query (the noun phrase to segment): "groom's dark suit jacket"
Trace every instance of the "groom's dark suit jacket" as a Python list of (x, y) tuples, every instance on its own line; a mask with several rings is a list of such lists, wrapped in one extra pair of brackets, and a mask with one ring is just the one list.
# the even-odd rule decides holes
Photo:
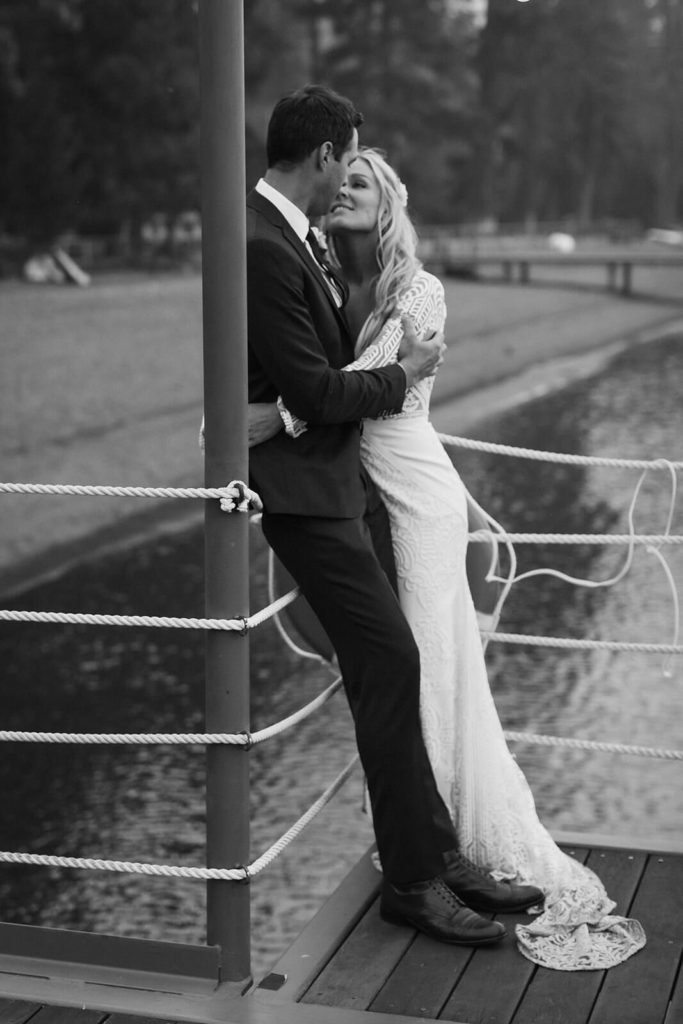
[(289, 411), (308, 422), (308, 431), (293, 440), (283, 430), (272, 439), (250, 449), (251, 486), (261, 495), (267, 512), (338, 518), (362, 516), (366, 501), (359, 456), (360, 419), (386, 410), (399, 411), (405, 394), (405, 373), (398, 365), (361, 373), (342, 372), (341, 368), (353, 360), (353, 344), (343, 311), (338, 309), (321, 268), (277, 208), (255, 190), (247, 198), (247, 263), (250, 402), (273, 402), (280, 394)]

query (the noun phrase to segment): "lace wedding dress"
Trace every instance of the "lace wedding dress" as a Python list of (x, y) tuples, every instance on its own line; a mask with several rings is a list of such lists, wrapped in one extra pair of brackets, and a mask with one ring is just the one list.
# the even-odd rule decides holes
[[(546, 895), (543, 913), (515, 930), (521, 953), (534, 962), (554, 969), (575, 970), (606, 968), (623, 961), (643, 946), (646, 940), (639, 922), (611, 915), (615, 906), (595, 873), (562, 852), (537, 818), (533, 797), (524, 776), (507, 747), (489, 686), (480, 634), (466, 576), (467, 514), (465, 489), (428, 418), (432, 377), (409, 389), (401, 413), (364, 421), (361, 450), (363, 462), (380, 490), (389, 513), (398, 578), (400, 602), (416, 638), (421, 656), (421, 714), (425, 741), (441, 793), (455, 822), (462, 852), (495, 875), (537, 885)], [(442, 327), (446, 318), (443, 289), (438, 279), (421, 270), (399, 303), (401, 310), (410, 316), (419, 334), (426, 328)], [(398, 316), (388, 321), (379, 337), (347, 369), (369, 369), (395, 360), (403, 331)]]

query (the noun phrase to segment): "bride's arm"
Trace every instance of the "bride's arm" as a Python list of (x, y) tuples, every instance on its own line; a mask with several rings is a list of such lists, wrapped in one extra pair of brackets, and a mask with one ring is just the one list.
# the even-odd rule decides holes
[[(443, 331), (446, 313), (443, 287), (438, 279), (430, 275), (420, 275), (399, 299), (396, 314), (388, 319), (377, 337), (364, 350), (357, 359), (343, 367), (344, 371), (366, 370), (386, 366), (400, 359), (400, 348), (405, 334), (403, 322), (404, 317), (410, 320), (418, 337), (431, 327)], [(306, 422), (290, 414), (279, 398), (278, 407), (288, 434), (296, 438), (307, 429)]]
[(400, 359), (402, 342), (405, 334), (404, 325), (404, 317), (409, 320), (418, 336), (423, 336), (428, 329), (443, 330), (445, 318), (445, 307), (442, 284), (436, 278), (424, 275), (419, 277), (403, 294), (398, 301), (395, 314), (386, 321), (379, 335), (363, 351), (356, 360), (342, 368), (348, 371), (374, 368), (387, 365)]

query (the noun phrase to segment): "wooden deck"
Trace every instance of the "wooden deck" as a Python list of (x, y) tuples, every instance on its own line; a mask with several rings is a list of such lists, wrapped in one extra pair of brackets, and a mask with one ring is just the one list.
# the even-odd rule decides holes
[(433, 1019), (472, 1024), (683, 1024), (683, 853), (618, 849), (594, 842), (583, 847), (562, 844), (568, 852), (597, 871), (617, 905), (616, 912), (639, 919), (647, 932), (647, 946), (621, 965), (608, 971), (560, 972), (538, 968), (521, 956), (513, 940), (514, 924), (527, 915), (504, 915), (509, 934), (499, 945), (475, 950), (436, 943), (408, 928), (383, 923), (378, 912), (379, 877), (366, 855), (265, 979), (251, 991), (205, 979), (183, 979), (183, 970), (141, 978), (141, 971), (88, 971), (72, 963), (47, 964), (47, 960), (8, 955), (0, 957), (0, 1024), (138, 1024), (142, 1021), (200, 1021), (230, 1024), (410, 1024)]
[[(535, 967), (520, 954), (514, 941), (514, 924), (529, 919), (526, 915), (502, 915), (509, 933), (500, 945), (474, 950), (440, 944), (406, 928), (383, 923), (378, 912), (377, 877), (366, 857), (266, 980), (271, 987), (283, 983), (276, 997), (296, 999), (300, 1006), (334, 1006), (357, 1012), (360, 1021), (368, 1011), (411, 1018), (494, 1024), (683, 1024), (683, 855), (608, 848), (565, 846), (566, 851), (596, 870), (617, 905), (615, 913), (639, 919), (647, 932), (647, 946), (623, 964), (608, 971), (561, 972)], [(333, 932), (345, 931), (345, 939), (333, 949), (328, 945)], [(318, 956), (314, 972), (303, 966)]]

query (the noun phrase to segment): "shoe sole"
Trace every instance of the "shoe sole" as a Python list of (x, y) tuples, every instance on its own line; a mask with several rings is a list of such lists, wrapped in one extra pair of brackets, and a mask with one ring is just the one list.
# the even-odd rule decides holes
[(461, 894), (457, 893), (458, 898), (462, 900), (470, 909), (480, 913), (492, 913), (496, 914), (517, 913), (528, 909), (531, 907), (542, 905), (543, 900), (535, 900), (527, 901), (515, 905), (495, 906), (481, 904), (470, 901)]
[(476, 946), (489, 945), (501, 941), (508, 932), (504, 931), (499, 935), (480, 938), (453, 938), (437, 935), (425, 929), (419, 924), (404, 916), (380, 910), (380, 917), (385, 921), (392, 924), (411, 927), (420, 931), (437, 941), (445, 942), (449, 944), (469, 946)]

